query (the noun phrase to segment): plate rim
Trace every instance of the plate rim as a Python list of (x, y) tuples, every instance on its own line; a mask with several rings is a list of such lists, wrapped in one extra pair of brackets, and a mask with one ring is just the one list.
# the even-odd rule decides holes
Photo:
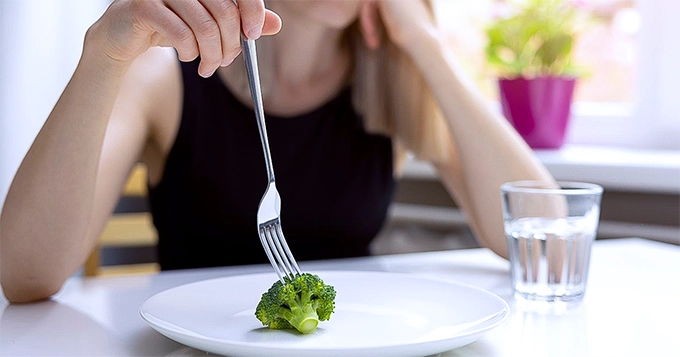
[[(411, 348), (421, 345), (446, 344), (447, 341), (452, 341), (480, 336), (462, 344), (453, 344), (455, 348), (461, 347), (475, 341), (480, 338), (487, 332), (501, 325), (509, 318), (511, 311), (508, 302), (498, 295), (480, 287), (465, 283), (434, 276), (425, 276), (416, 274), (400, 272), (361, 270), (340, 270), (324, 269), (322, 270), (311, 270), (307, 272), (322, 276), (328, 274), (386, 275), (417, 280), (422, 280), (450, 285), (475, 291), (486, 295), (500, 303), (502, 307), (488, 319), (491, 323), (485, 320), (467, 328), (456, 334), (449, 337), (417, 342), (402, 342), (385, 345), (378, 345), (363, 347), (354, 347), (304, 348), (305, 353), (323, 353), (330, 356), (329, 352), (355, 352), (368, 353), (390, 349)], [(186, 331), (190, 333), (193, 339), (199, 339), (212, 344), (236, 347), (240, 350), (252, 350), (256, 349), (261, 352), (283, 352), (300, 351), (300, 348), (284, 346), (268, 347), (256, 342), (250, 342), (224, 339), (206, 336), (165, 321), (162, 323), (169, 325), (172, 329), (159, 325), (155, 322), (150, 320), (147, 315), (155, 319), (162, 320), (148, 312), (144, 312), (144, 308), (152, 300), (162, 295), (170, 293), (174, 290), (185, 289), (193, 285), (209, 284), (217, 281), (269, 276), (276, 280), (275, 272), (255, 272), (249, 273), (230, 275), (205, 279), (191, 282), (165, 289), (150, 296), (139, 306), (138, 311), (141, 318), (153, 329), (176, 342), (201, 350), (205, 348), (183, 342), (167, 335), (183, 335), (178, 331)], [(437, 349), (434, 353), (446, 351)], [(226, 352), (209, 351), (221, 354)], [(342, 353), (337, 356), (346, 356)]]

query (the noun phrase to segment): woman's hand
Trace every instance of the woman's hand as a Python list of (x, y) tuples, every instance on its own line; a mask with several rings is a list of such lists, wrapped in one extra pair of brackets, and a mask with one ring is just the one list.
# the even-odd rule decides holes
[(219, 66), (228, 66), (241, 51), (240, 42), (241, 31), (250, 39), (256, 39), (263, 35), (273, 35), (281, 29), (281, 20), (278, 15), (265, 8), (263, 0), (239, 0), (237, 5), (231, 0), (115, 0), (101, 18), (89, 29), (86, 44), (92, 45), (113, 61), (127, 65), (151, 46), (171, 46), (176, 49), (180, 60), (191, 61), (200, 56), (201, 60), (198, 71), (201, 76), (210, 77)]
[(419, 39), (423, 35), (428, 33), (432, 34), (436, 29), (433, 13), (424, 0), (366, 0), (362, 8), (361, 18), (360, 19), (366, 43), (370, 48), (376, 48), (379, 44), (379, 36), (377, 22), (378, 17), (381, 18), (386, 30), (389, 39), (407, 53)]

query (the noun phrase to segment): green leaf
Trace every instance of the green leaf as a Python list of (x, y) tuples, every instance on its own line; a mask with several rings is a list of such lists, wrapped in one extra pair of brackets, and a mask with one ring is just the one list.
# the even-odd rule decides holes
[(579, 14), (579, 9), (575, 8), (569, 1), (561, 0), (525, 0), (521, 2), (510, 2), (517, 6), (513, 16), (495, 21), (485, 29), (487, 44), (484, 50), (487, 63), (502, 74), (561, 74), (568, 70), (573, 71), (572, 57), (575, 46), (576, 36), (576, 19)]
[(536, 50), (536, 55), (540, 60), (543, 67), (552, 67), (557, 61), (565, 59), (569, 56), (572, 50), (573, 40), (571, 34), (561, 33), (549, 38)]

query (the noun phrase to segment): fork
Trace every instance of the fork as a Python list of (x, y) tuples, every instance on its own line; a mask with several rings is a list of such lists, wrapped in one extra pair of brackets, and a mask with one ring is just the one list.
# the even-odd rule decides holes
[(280, 215), (281, 199), (276, 187), (273, 167), (265, 124), (255, 41), (242, 36), (242, 47), (249, 85), (264, 155), (268, 179), (268, 185), (259, 205), (257, 216), (258, 234), (266, 254), (280, 281), (285, 284), (284, 277), (292, 278), (302, 273), (289, 248), (282, 231)]

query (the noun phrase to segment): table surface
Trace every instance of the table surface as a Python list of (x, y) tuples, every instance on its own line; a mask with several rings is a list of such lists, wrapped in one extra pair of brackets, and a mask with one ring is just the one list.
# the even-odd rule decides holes
[[(511, 309), (510, 317), (500, 326), (490, 331), (479, 340), (463, 347), (441, 354), (442, 357), (455, 356), (680, 356), (680, 247), (673, 245), (632, 238), (596, 241), (593, 248), (590, 273), (585, 299), (578, 307), (562, 312), (538, 312), (528, 308), (512, 296), (509, 280), (509, 267), (507, 262), (486, 249), (452, 250), (301, 263), (303, 270), (356, 270), (398, 272), (445, 279), (477, 286), (496, 294), (507, 301)], [(159, 334), (143, 321), (138, 312), (140, 305), (148, 298), (169, 288), (206, 279), (249, 273), (270, 272), (272, 267), (262, 265), (163, 272), (155, 275), (93, 278), (74, 277), (68, 280), (61, 291), (50, 300), (31, 304), (8, 304), (3, 298), (0, 303), (0, 356), (206, 356), (204, 352), (181, 345)]]

